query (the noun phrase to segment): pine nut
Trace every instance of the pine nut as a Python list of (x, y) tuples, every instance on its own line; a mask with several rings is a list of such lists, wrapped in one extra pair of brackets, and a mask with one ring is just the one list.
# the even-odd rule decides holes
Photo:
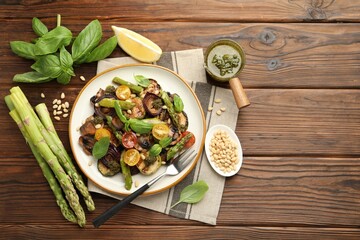
[(66, 93), (62, 92), (60, 98), (63, 99), (65, 98), (65, 94)]
[(84, 76), (80, 76), (80, 80), (83, 81), (85, 81), (86, 80)]
[(213, 101), (216, 103), (221, 103), (221, 99), (219, 98), (218, 98)]
[(40, 94), (41, 98), (45, 99), (43, 98), (45, 98), (45, 94), (43, 93)]
[(64, 118), (68, 117), (68, 114), (66, 113), (64, 114), (63, 115)]
[(59, 116), (55, 116), (54, 119), (58, 121), (60, 121), (60, 117)]

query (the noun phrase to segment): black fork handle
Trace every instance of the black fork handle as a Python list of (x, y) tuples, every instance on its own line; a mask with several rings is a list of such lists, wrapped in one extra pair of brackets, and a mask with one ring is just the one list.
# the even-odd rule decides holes
[(116, 204), (107, 210), (99, 216), (93, 220), (93, 225), (97, 228), (101, 226), (104, 223), (110, 218), (120, 211), (122, 208), (126, 206), (130, 203), (136, 198), (145, 192), (150, 186), (149, 184), (145, 184), (140, 188), (120, 201)]

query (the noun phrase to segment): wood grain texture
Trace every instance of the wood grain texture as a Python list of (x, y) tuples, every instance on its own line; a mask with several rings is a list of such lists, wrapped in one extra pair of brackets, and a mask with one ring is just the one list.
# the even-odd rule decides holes
[[(200, 25), (195, 23), (137, 23), (121, 22), (122, 26), (141, 33), (156, 42), (165, 51), (180, 50), (198, 48), (205, 48), (218, 38), (227, 38), (235, 40), (243, 47), (246, 54), (246, 66), (239, 76), (244, 88), (360, 88), (360, 29), (360, 24), (327, 24), (325, 29), (322, 24), (264, 24), (204, 23)], [(0, 70), (6, 66), (6, 71), (0, 71), (0, 79), (10, 79), (17, 73), (29, 71), (32, 61), (22, 59), (12, 53), (8, 45), (10, 41), (19, 40), (29, 41), (35, 36), (33, 35), (30, 18), (25, 26), (23, 21), (11, 20), (4, 27), (5, 37), (0, 40), (0, 53), (2, 57), (0, 61)], [(77, 77), (74, 77), (74, 83), (78, 85), (82, 83), (78, 77), (82, 75), (89, 79), (95, 74), (96, 64), (89, 64), (76, 69)], [(83, 20), (75, 24), (64, 17), (63, 22), (67, 27), (75, 32), (79, 32), (90, 20)], [(105, 38), (112, 36), (111, 25), (119, 25), (119, 21), (102, 21)], [(118, 47), (110, 57), (125, 56), (124, 52)]]
[(35, 15), (41, 15), (50, 17), (52, 12), (69, 16), (75, 20), (83, 16), (106, 19), (116, 19), (119, 21), (134, 21), (138, 22), (159, 21), (181, 21), (204, 22), (296, 22), (311, 21), (334, 22), (338, 21), (345, 22), (360, 22), (360, 0), (348, 1), (324, 0), (281, 0), (277, 1), (265, 0), (256, 1), (234, 0), (221, 1), (213, 0), (196, 1), (188, 0), (183, 1), (173, 0), (163, 1), (165, 0), (145, 1), (140, 0), (110, 1), (94, 0), (86, 6), (87, 10), (84, 9), (84, 3), (90, 1), (74, 1), (64, 4), (63, 1), (56, 1), (34, 0), (30, 1), (16, 0), (3, 0), (3, 9), (0, 13), (0, 18), (31, 18)]
[[(4, 98), (12, 86), (20, 85), (33, 105), (44, 102), (51, 107), (52, 100), (64, 92), (71, 105), (84, 84), (78, 77), (83, 76), (88, 80), (96, 74), (96, 62), (75, 68), (76, 74), (69, 85), (63, 86), (52, 82), (39, 85), (17, 84), (12, 82), (12, 75), (30, 70), (31, 61), (22, 59), (11, 52), (9, 42), (15, 40), (30, 41), (35, 36), (31, 28), (31, 20), (35, 15), (52, 29), (56, 23), (56, 14), (62, 14), (62, 23), (77, 34), (93, 19), (98, 18), (103, 26), (104, 38), (112, 36), (111, 26), (116, 25), (134, 30), (154, 41), (165, 51), (205, 48), (212, 42), (221, 38), (228, 38), (239, 42), (246, 52), (246, 66), (239, 76), (251, 103), (250, 107), (239, 110), (236, 133), (242, 143), (244, 159), (241, 171), (233, 177), (227, 178), (216, 226), (180, 219), (132, 205), (117, 215), (99, 229), (94, 229), (90, 221), (118, 201), (98, 194), (93, 194), (97, 208), (94, 213), (85, 212), (88, 220), (85, 230), (65, 221), (60, 213), (52, 193), (27, 145), (10, 117), (4, 102), (0, 103), (0, 121), (3, 136), (0, 141), (0, 239), (138, 239), (142, 238), (149, 239), (360, 239), (360, 9), (360, 1), (318, 0), (239, 1), (233, 0), (178, 1), (146, 0), (105, 1), (95, 0), (87, 1), (1, 0), (0, 8), (0, 99)], [(70, 152), (67, 120), (54, 123), (66, 148)], [(118, 47), (110, 57), (127, 56)], [(45, 100), (40, 97), (40, 92), (46, 93)]]

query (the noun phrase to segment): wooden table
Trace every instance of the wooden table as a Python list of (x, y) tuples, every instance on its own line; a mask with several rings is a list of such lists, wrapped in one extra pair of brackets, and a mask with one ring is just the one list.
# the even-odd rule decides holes
[[(4, 103), (0, 104), (2, 130), (0, 164), (0, 239), (54, 239), (58, 238), (79, 239), (299, 239), (360, 239), (360, 5), (360, 1), (320, 0), (239, 1), (234, 0), (224, 1), (207, 0), (201, 1), (171, 0), (89, 1), (1, 0), (0, 5), (0, 63), (1, 99), (8, 94), (8, 90), (17, 84), (12, 82), (12, 75), (28, 71), (31, 62), (20, 58), (11, 52), (9, 42), (15, 40), (28, 41), (35, 37), (31, 28), (31, 19), (36, 16), (52, 28), (56, 22), (56, 14), (62, 14), (62, 24), (77, 33), (93, 19), (99, 19), (103, 27), (104, 37), (112, 36), (111, 24), (135, 30), (153, 40), (165, 51), (205, 48), (212, 42), (220, 38), (230, 38), (240, 43), (246, 52), (247, 64), (240, 76), (252, 105), (239, 111), (236, 132), (242, 143), (244, 154), (244, 162), (241, 171), (235, 176), (226, 180), (217, 226), (211, 226), (193, 221), (179, 219), (131, 205), (99, 229), (93, 227), (90, 221), (115, 203), (114, 199), (94, 194), (97, 210), (93, 213), (87, 213), (88, 223), (85, 230), (65, 221), (58, 210), (52, 193), (27, 145), (10, 117)], [(71, 104), (84, 83), (78, 79), (80, 75), (89, 80), (95, 73), (97, 64), (93, 63), (76, 68), (76, 75), (69, 85), (63, 86), (53, 82), (39, 85), (31, 84), (19, 84), (32, 103), (44, 102), (48, 104), (62, 92), (66, 93)], [(66, 147), (70, 152), (67, 121), (56, 122), (56, 127)], [(118, 47), (110, 57), (126, 56)], [(40, 98), (40, 91), (46, 94), (45, 100)]]

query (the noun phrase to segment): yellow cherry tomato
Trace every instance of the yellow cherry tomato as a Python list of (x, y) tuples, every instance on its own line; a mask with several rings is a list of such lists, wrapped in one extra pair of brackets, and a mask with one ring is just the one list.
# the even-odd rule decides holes
[(117, 97), (121, 100), (125, 100), (130, 98), (131, 94), (131, 91), (129, 87), (125, 85), (121, 85), (119, 86), (118, 86), (115, 93)]
[(170, 129), (169, 128), (166, 124), (162, 124), (162, 123), (160, 124), (155, 124), (152, 129), (152, 133), (155, 138), (159, 140), (160, 140), (168, 136), (169, 136)]
[(95, 133), (95, 137), (93, 137), (97, 140), (99, 140), (104, 137), (107, 137), (111, 138), (111, 133), (108, 129), (104, 128), (100, 128), (96, 130)]
[(124, 161), (127, 165), (132, 166), (134, 166), (139, 162), (140, 158), (140, 154), (138, 150), (134, 149), (129, 149), (127, 150), (126, 150), (123, 157), (124, 157)]

